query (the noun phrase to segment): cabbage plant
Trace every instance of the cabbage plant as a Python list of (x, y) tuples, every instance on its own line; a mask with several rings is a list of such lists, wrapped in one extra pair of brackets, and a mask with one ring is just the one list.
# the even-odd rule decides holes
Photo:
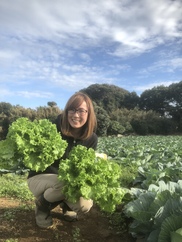
[(182, 228), (182, 179), (177, 182), (171, 182), (165, 183), (164, 181), (160, 181), (157, 185), (151, 184), (147, 190), (139, 190), (135, 189), (136, 199), (126, 204), (124, 208), (124, 213), (129, 217), (134, 219), (130, 226), (129, 230), (134, 237), (144, 237), (146, 242), (170, 242), (172, 241), (179, 242), (173, 238), (177, 237), (181, 237), (178, 229)]

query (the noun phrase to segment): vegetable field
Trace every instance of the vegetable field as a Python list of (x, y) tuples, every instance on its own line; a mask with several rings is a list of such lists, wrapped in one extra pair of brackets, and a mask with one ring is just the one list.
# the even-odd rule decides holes
[[(139, 137), (133, 137), (112, 138), (104, 138), (99, 142), (98, 151), (106, 153), (110, 159), (114, 160), (123, 167), (128, 167), (130, 171), (132, 167), (137, 170), (137, 174), (130, 185), (129, 193), (131, 197), (129, 202), (125, 203), (123, 212), (128, 217), (132, 218), (132, 222), (129, 226), (130, 233), (136, 238), (141, 238), (145, 241), (152, 242), (182, 242), (182, 151), (181, 147), (182, 141), (182, 136), (161, 136)], [(127, 168), (123, 170), (127, 173)], [(123, 185), (121, 179), (121, 187)]]
[[(101, 213), (100, 216), (106, 216), (113, 224), (117, 225), (118, 233), (120, 240), (115, 239), (115, 241), (119, 241), (166, 242), (182, 242), (182, 151), (181, 147), (182, 141), (182, 136), (130, 136), (126, 137), (105, 137), (99, 138), (97, 153), (106, 153), (108, 158), (107, 162), (116, 163), (121, 174), (119, 180), (117, 175), (117, 181), (125, 193), (122, 197), (121, 203), (117, 208), (115, 212), (111, 214), (107, 212)], [(8, 189), (4, 189), (2, 185), (0, 188), (0, 197), (8, 196)], [(80, 231), (80, 241), (93, 241), (85, 237), (81, 237), (82, 231)], [(132, 236), (131, 240), (123, 236), (127, 233)], [(111, 238), (104, 237), (102, 241), (112, 241)], [(108, 232), (112, 228), (108, 226)], [(36, 240), (39, 241), (49, 241), (47, 240)], [(113, 179), (109, 173), (109, 178)], [(0, 169), (1, 173), (5, 170)], [(67, 170), (65, 166), (65, 175)], [(21, 171), (17, 169), (17, 173)], [(88, 193), (88, 190), (83, 191)], [(113, 178), (115, 172), (113, 172)], [(106, 197), (103, 193), (103, 197)], [(73, 239), (71, 241), (77, 241)], [(65, 240), (60, 240), (64, 242)]]
[(166, 182), (171, 181), (176, 182), (182, 178), (182, 151), (181, 147), (182, 143), (182, 136), (131, 136), (126, 137), (122, 137), (120, 138), (114, 137), (101, 138), (98, 145), (98, 152), (107, 154), (109, 159), (114, 160), (121, 165), (127, 167), (137, 167), (139, 174), (137, 178), (136, 182), (140, 183), (143, 188), (147, 188), (151, 183), (157, 183), (160, 179)]

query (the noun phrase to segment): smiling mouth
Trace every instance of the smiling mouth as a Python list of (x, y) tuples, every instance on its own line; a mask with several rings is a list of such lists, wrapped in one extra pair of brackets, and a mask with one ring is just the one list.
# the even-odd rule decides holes
[(79, 122), (80, 122), (80, 120), (74, 119), (71, 120), (76, 123)]

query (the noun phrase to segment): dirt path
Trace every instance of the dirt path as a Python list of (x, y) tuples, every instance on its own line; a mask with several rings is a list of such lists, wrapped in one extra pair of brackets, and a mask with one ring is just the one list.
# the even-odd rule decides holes
[(10, 241), (25, 242), (49, 242), (57, 241), (64, 242), (131, 242), (136, 241), (131, 238), (127, 231), (120, 233), (121, 229), (115, 227), (110, 224), (109, 218), (105, 216), (101, 213), (97, 207), (93, 207), (89, 213), (85, 215), (82, 219), (76, 222), (68, 222), (63, 220), (61, 215), (61, 211), (59, 207), (55, 208), (52, 212), (53, 219), (54, 223), (53, 226), (47, 229), (41, 229), (35, 224), (35, 220), (33, 204), (29, 204), (31, 209), (29, 210), (22, 209), (20, 202), (12, 199), (4, 198), (0, 198), (0, 242)]

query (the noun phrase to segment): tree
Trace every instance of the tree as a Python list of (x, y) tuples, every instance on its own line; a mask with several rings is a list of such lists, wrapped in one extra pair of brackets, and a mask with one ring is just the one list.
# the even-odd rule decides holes
[(10, 103), (5, 102), (1, 102), (0, 105), (0, 139), (5, 139), (6, 135), (7, 135), (8, 129), (10, 123), (11, 115), (12, 117), (11, 112), (11, 111), (13, 107)]
[(41, 106), (39, 108), (38, 106), (36, 110), (37, 114), (36, 112), (37, 119), (48, 119), (52, 122), (54, 122), (57, 117), (61, 112), (61, 111), (57, 106), (49, 107), (43, 106), (45, 107)]
[(107, 135), (114, 135), (123, 134), (125, 130), (125, 129), (119, 122), (115, 121), (111, 121), (107, 131)]
[(126, 93), (124, 100), (124, 107), (128, 109), (133, 109), (139, 106), (139, 102), (140, 98), (136, 93), (137, 92), (132, 92), (127, 94)]
[(5, 102), (1, 102), (0, 105), (0, 115), (2, 113), (6, 115), (7, 117), (10, 113), (12, 108), (12, 105), (9, 103)]
[(107, 131), (110, 124), (110, 120), (109, 116), (106, 111), (102, 108), (98, 106), (95, 103), (94, 107), (95, 105), (95, 109), (97, 120), (97, 135), (100, 136), (105, 136), (107, 135)]
[(51, 107), (53, 107), (57, 106), (57, 103), (53, 101), (49, 101), (48, 103), (47, 101), (47, 105)]
[[(161, 114), (161, 116), (165, 117), (172, 120), (174, 126), (174, 121), (176, 124), (176, 131), (181, 132), (182, 130), (182, 80), (181, 82), (172, 84), (168, 87), (161, 86), (155, 87), (150, 90), (147, 90), (142, 93), (140, 99), (140, 108), (146, 110), (146, 111), (151, 110), (155, 111)], [(169, 123), (167, 120), (165, 122)]]
[(167, 87), (164, 87), (162, 84), (161, 86), (155, 87), (151, 89), (145, 91), (141, 94), (139, 103), (139, 107), (144, 110), (147, 111), (152, 110), (161, 114), (161, 115), (165, 115), (167, 103)]
[(168, 103), (168, 107), (166, 111), (168, 112), (168, 113), (173, 119), (176, 122), (177, 126), (177, 131), (182, 131), (182, 80), (181, 82), (172, 84), (169, 86), (167, 95)]
[(124, 101), (125, 97), (129, 92), (122, 88), (118, 87), (114, 85), (102, 84), (94, 84), (85, 89), (79, 90), (89, 95), (94, 102), (100, 107), (107, 111), (108, 114), (112, 112), (114, 110), (118, 108), (120, 108), (124, 106)]

